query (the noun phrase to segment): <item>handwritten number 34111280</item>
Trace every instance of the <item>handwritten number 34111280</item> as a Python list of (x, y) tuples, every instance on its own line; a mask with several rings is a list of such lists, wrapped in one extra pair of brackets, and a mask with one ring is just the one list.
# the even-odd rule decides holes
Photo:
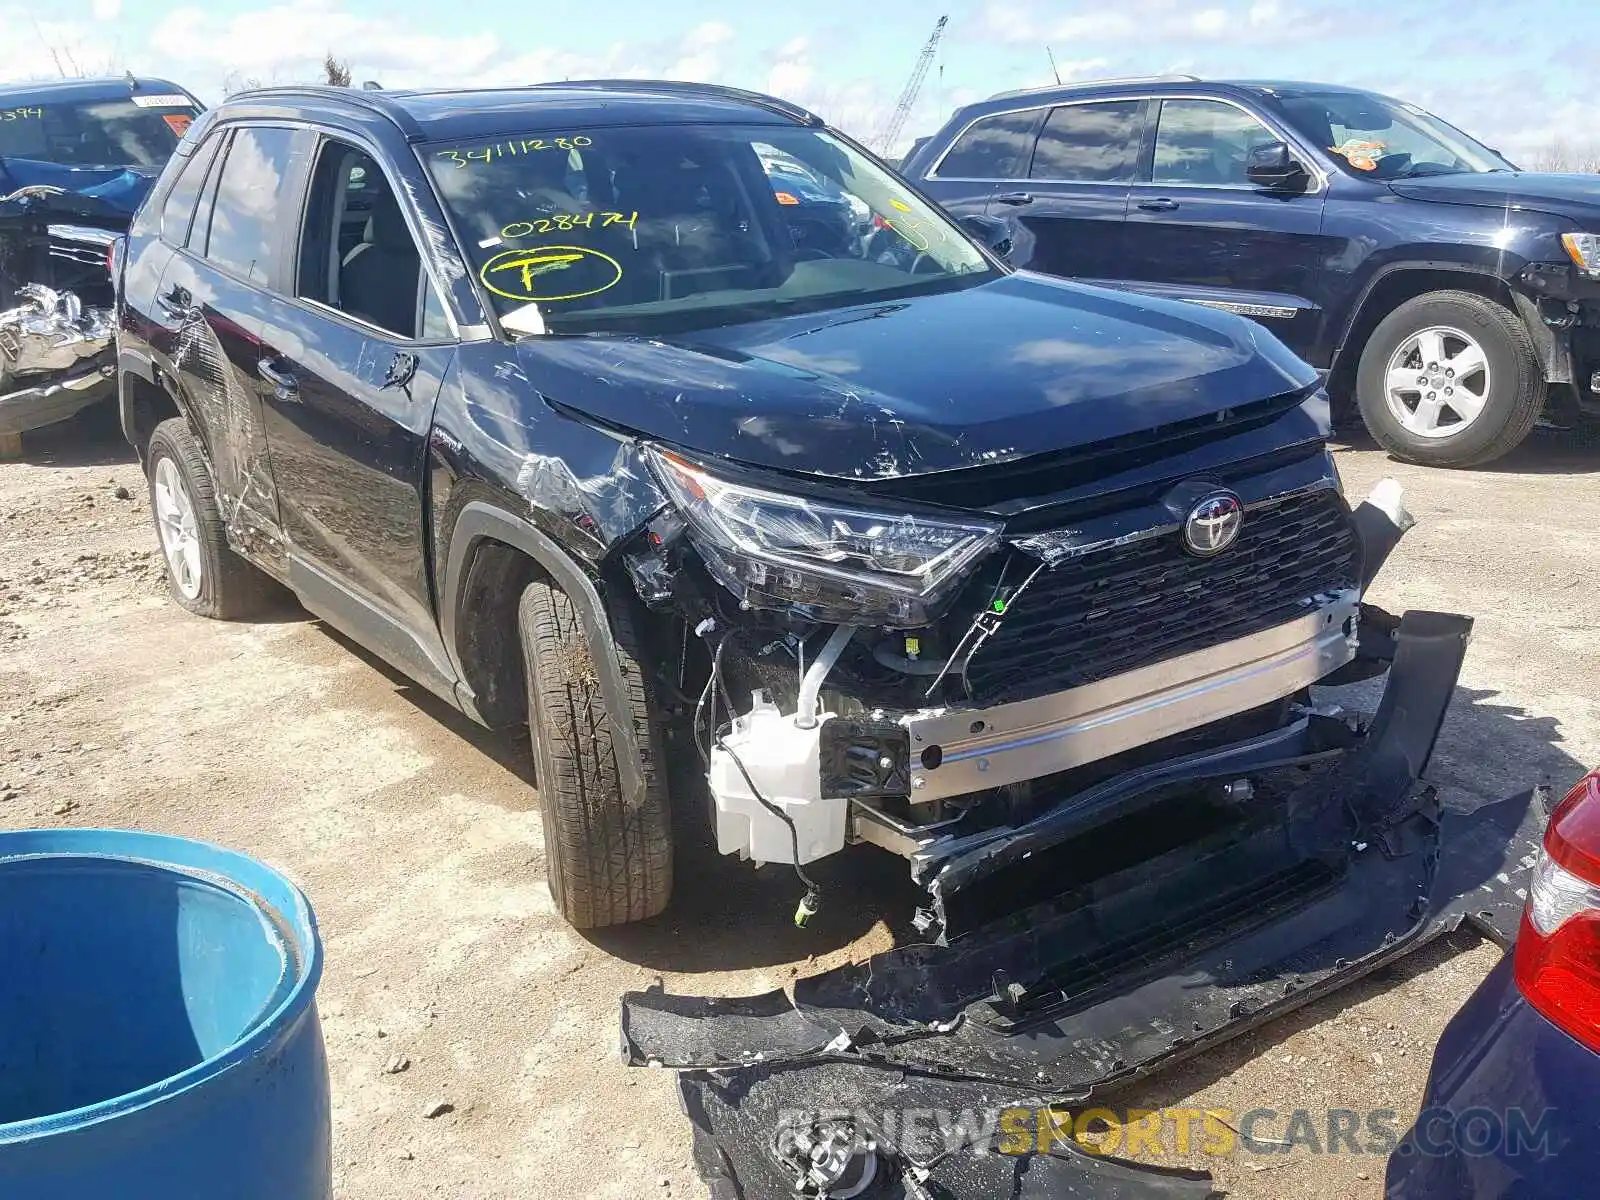
[(461, 169), (475, 162), (486, 164), (499, 158), (514, 157), (546, 151), (569, 151), (591, 146), (593, 140), (583, 134), (569, 137), (533, 138), (492, 144), (469, 149), (455, 148), (437, 152), (436, 157), (447, 159)]

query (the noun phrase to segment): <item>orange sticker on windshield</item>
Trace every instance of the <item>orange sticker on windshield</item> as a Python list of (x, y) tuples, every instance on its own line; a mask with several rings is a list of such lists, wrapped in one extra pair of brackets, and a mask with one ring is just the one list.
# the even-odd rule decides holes
[(1332, 152), (1345, 157), (1350, 164), (1358, 170), (1369, 171), (1375, 170), (1379, 159), (1384, 156), (1387, 147), (1383, 142), (1353, 138), (1336, 147), (1331, 147)]
[(780, 205), (795, 206), (799, 205), (800, 201), (791, 193), (784, 191), (775, 191), (775, 196), (777, 201)]
[(193, 120), (192, 115), (184, 113), (175, 113), (173, 114), (163, 114), (162, 118), (175, 135), (182, 138), (191, 125)]
[(614, 286), (622, 278), (623, 268), (615, 258), (594, 249), (573, 245), (554, 245), (534, 248), (503, 251), (485, 262), (480, 272), (480, 279), (488, 290), (501, 297), (521, 302), (552, 302), (578, 299), (599, 294)]

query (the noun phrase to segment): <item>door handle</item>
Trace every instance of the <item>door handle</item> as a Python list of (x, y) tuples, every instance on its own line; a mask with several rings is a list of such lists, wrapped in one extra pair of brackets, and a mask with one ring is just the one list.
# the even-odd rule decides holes
[(993, 198), (996, 203), (1016, 206), (1021, 206), (1033, 203), (1034, 197), (1031, 193), (1023, 191), (1000, 193)]
[(157, 297), (157, 306), (165, 314), (175, 319), (183, 320), (192, 317), (196, 312), (190, 292), (180, 285), (174, 285), (170, 291)]
[(1167, 198), (1156, 198), (1139, 202), (1137, 206), (1141, 210), (1149, 212), (1168, 212), (1175, 211), (1180, 207), (1177, 201)]
[(258, 361), (258, 375), (273, 387), (275, 398), (281, 402), (290, 403), (299, 402), (298, 383), (292, 372), (275, 364), (273, 360), (263, 358)]

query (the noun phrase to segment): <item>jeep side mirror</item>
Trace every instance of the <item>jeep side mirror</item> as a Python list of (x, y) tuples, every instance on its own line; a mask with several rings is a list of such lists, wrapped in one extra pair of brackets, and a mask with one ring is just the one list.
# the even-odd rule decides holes
[(1009, 227), (1004, 220), (980, 214), (967, 214), (957, 218), (957, 223), (961, 228), (998, 258), (1008, 261), (1012, 248), (1012, 239)]
[(1308, 179), (1308, 174), (1304, 166), (1294, 157), (1286, 143), (1279, 141), (1272, 141), (1249, 150), (1246, 165), (1246, 176), (1250, 182), (1265, 189), (1281, 191), (1300, 190)]

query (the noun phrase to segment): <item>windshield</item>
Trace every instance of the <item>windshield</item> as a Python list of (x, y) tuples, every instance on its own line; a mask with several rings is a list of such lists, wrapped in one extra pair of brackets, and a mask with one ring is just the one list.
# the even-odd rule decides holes
[(823, 131), (795, 127), (682, 126), (560, 131), (423, 147), (421, 152), (464, 241), (475, 272), (507, 329), (519, 333), (605, 331), (662, 332), (945, 290), (990, 278), (996, 271), (967, 235), (869, 159)]
[(0, 101), (0, 157), (22, 158), (71, 166), (162, 168), (198, 111), (186, 96), (172, 94), (61, 103), (13, 104)]
[(1289, 122), (1303, 135), (1332, 152), (1337, 163), (1349, 173), (1363, 178), (1391, 179), (1454, 173), (1482, 173), (1515, 169), (1501, 156), (1415, 105), (1393, 101), (1374, 94), (1342, 92), (1284, 95), (1278, 100)]

